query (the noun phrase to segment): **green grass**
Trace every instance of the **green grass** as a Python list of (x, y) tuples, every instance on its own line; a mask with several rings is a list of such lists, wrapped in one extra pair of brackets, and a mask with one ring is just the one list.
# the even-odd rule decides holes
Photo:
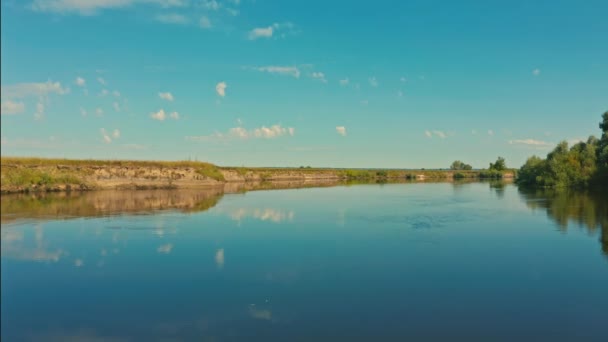
[(51, 186), (61, 184), (83, 184), (82, 179), (70, 172), (60, 171), (52, 172), (29, 168), (20, 167), (22, 168), (2, 168), (1, 175), (2, 185), (9, 186), (23, 187), (38, 186)]
[(214, 179), (218, 181), (225, 181), (225, 179), (223, 175), (219, 169), (214, 165), (210, 164), (209, 164), (197, 167), (196, 172), (197, 173), (206, 177)]
[(125, 167), (191, 167), (195, 168), (216, 167), (216, 166), (210, 163), (194, 161), (149, 161), (127, 160), (97, 160), (89, 159), (81, 160), (71, 159), (37, 158), (13, 157), (0, 157), (0, 165), (36, 166), (56, 166), (60, 165), (71, 166), (79, 166), (83, 167), (88, 166), (102, 166)]

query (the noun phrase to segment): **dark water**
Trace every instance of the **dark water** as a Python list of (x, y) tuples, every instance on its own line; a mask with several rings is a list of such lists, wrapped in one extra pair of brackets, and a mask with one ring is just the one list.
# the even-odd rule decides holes
[(465, 183), (365, 185), (252, 192), (222, 195), (221, 191), (175, 191), (103, 192), (67, 195), (2, 197), (1, 264), (1, 341), (265, 341), (374, 340), (543, 341), (605, 341), (608, 334), (608, 199), (604, 196), (575, 192), (522, 192), (511, 184)]

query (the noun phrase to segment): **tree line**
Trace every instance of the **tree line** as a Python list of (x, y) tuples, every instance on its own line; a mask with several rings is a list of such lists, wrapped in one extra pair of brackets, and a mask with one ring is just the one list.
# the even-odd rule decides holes
[(544, 159), (537, 156), (530, 157), (518, 172), (517, 183), (522, 186), (533, 187), (599, 187), (608, 186), (608, 111), (603, 114), (599, 127), (602, 131), (601, 139), (591, 136), (584, 142), (579, 142), (570, 147), (566, 141), (560, 142)]

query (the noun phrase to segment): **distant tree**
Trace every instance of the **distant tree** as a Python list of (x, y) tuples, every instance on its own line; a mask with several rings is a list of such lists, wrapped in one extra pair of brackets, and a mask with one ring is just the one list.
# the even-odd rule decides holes
[(608, 172), (608, 114), (608, 110), (602, 115), (603, 121), (599, 125), (599, 127), (602, 131), (602, 135), (599, 141), (597, 149), (597, 154), (598, 166), (602, 171), (600, 172)]
[(453, 162), (450, 167), (451, 170), (472, 170), (472, 166), (468, 164), (463, 163), (462, 161), (457, 160)]
[(492, 170), (499, 171), (503, 171), (507, 169), (506, 163), (504, 158), (502, 157), (498, 157), (497, 161), (494, 163), (490, 163), (489, 169)]

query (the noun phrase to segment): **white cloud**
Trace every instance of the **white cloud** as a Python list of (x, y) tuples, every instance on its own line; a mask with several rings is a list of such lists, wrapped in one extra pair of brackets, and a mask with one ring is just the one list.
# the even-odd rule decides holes
[(186, 17), (180, 14), (174, 13), (171, 13), (167, 14), (162, 14), (158, 15), (155, 17), (156, 21), (163, 23), (170, 24), (177, 24), (184, 25), (189, 23), (189, 19)]
[(208, 17), (204, 16), (202, 16), (199, 20), (199, 27), (205, 29), (211, 28), (212, 26), (212, 25)]
[(15, 85), (3, 86), (0, 89), (1, 96), (8, 99), (17, 98), (23, 98), (31, 96), (43, 97), (54, 93), (54, 94), (63, 95), (69, 93), (69, 88), (63, 88), (60, 82), (53, 82), (49, 80), (49, 81), (42, 83), (20, 83)]
[(551, 146), (551, 144), (547, 142), (533, 139), (517, 139), (515, 140), (511, 140), (510, 139), (509, 144), (514, 145), (524, 145), (538, 147), (547, 147)]
[(106, 82), (104, 78), (100, 77), (98, 77), (97, 80), (100, 84), (105, 85), (106, 85)]
[(45, 107), (43, 103), (42, 102), (38, 102), (36, 106), (36, 112), (34, 113), (34, 117), (36, 120), (40, 120), (44, 117)]
[(490, 129), (490, 130), (487, 131), (487, 133), (489, 136), (493, 136), (494, 135), (494, 131)]
[(362, 100), (359, 102), (363, 105), (368, 105), (369, 103), (369, 101), (367, 100)]
[(84, 108), (81, 107), (80, 110), (81, 115), (84, 117), (86, 117), (88, 113), (87, 112)]
[(112, 94), (114, 95), (112, 96), (119, 97), (121, 96), (120, 92), (119, 92), (115, 90), (115, 92), (114, 90)]
[(1, 103), (1, 108), (0, 113), (3, 115), (7, 115), (18, 114), (24, 112), (25, 108), (25, 106), (23, 102), (14, 102), (10, 100), (8, 100)]
[(403, 97), (404, 93), (403, 95), (403, 92), (400, 90), (397, 91), (397, 96), (399, 97)]
[(103, 116), (104, 112), (102, 108), (96, 108), (96, 115), (99, 116)]
[(216, 86), (216, 91), (219, 96), (223, 97), (225, 96), (225, 92), (227, 87), (227, 84), (224, 82), (219, 82)]
[(292, 76), (296, 78), (300, 78), (300, 70), (295, 66), (265, 66), (261, 67), (256, 67), (252, 69), (263, 72), (267, 72), (273, 74), (277, 74), (281, 75)]
[(121, 108), (120, 109), (120, 104), (117, 102), (113, 102), (113, 107), (116, 112), (120, 112)]
[(137, 4), (154, 4), (163, 8), (176, 7), (183, 7), (188, 5), (189, 0), (34, 0), (29, 8), (35, 11), (60, 13), (63, 14), (77, 14), (85, 16), (96, 15), (102, 10), (119, 9), (131, 7)]
[(102, 136), (103, 142), (108, 143), (108, 144), (112, 142), (112, 139), (108, 132), (104, 129), (106, 128), (102, 128), (101, 127), (100, 132)]
[(426, 129), (425, 134), (428, 138), (432, 138), (433, 136), (433, 135), (439, 138), (444, 139), (448, 136), (447, 135), (445, 132), (439, 130), (435, 130), (431, 131), (427, 130)]
[(349, 78), (346, 78), (342, 80), (339, 80), (339, 84), (342, 86), (347, 86), (349, 83)]
[(112, 134), (112, 137), (115, 139), (119, 138), (121, 134), (120, 131), (121, 130), (115, 129), (114, 130)]
[(203, 8), (208, 10), (212, 10), (216, 11), (220, 9), (221, 5), (215, 0), (202, 0), (199, 4), (199, 6)]
[(227, 133), (221, 133), (217, 132), (211, 135), (203, 136), (185, 136), (186, 140), (195, 141), (226, 140), (224, 139), (272, 139), (287, 135), (290, 136), (295, 136), (295, 128), (291, 127), (284, 127), (278, 124), (268, 127), (264, 126), (250, 130), (248, 130), (242, 127), (236, 127), (229, 129)]
[(320, 72), (313, 72), (311, 75), (312, 78), (317, 79), (324, 83), (327, 83), (327, 81), (325, 77), (324, 73)]
[(533, 76), (539, 76), (541, 72), (541, 70), (537, 68), (532, 71)]
[(84, 265), (84, 261), (81, 259), (75, 259), (74, 264), (74, 266), (79, 267), (83, 266)]
[(342, 126), (338, 126), (336, 127), (336, 131), (339, 135), (344, 136), (348, 135), (347, 134), (346, 129), (346, 127)]
[(472, 135), (476, 135), (477, 133), (478, 132), (474, 129), (471, 131)]
[(164, 109), (160, 109), (159, 111), (155, 113), (151, 113), (150, 116), (152, 119), (160, 121), (164, 121), (168, 117), (175, 120), (179, 119), (179, 113), (175, 111), (170, 113), (168, 116)]
[(157, 250), (158, 253), (167, 254), (168, 254), (172, 251), (173, 247), (173, 244), (169, 243), (167, 244), (165, 244), (158, 247)]
[(447, 136), (443, 131), (435, 130), (432, 132), (438, 137), (442, 139), (445, 139)]
[(160, 121), (164, 121), (166, 118), (166, 114), (164, 110), (165, 109), (160, 109), (159, 111), (155, 113), (151, 113), (150, 116), (152, 119)]
[(379, 85), (377, 80), (376, 77), (371, 77), (370, 79), (369, 77), (369, 82), (372, 87), (378, 87), (378, 85)]
[(172, 102), (174, 99), (173, 95), (169, 92), (159, 92), (158, 95), (160, 98), (165, 100), (170, 101)]
[(86, 82), (84, 78), (80, 77), (77, 77), (75, 81), (75, 84), (81, 87), (84, 86), (85, 86)]
[(249, 40), (255, 40), (259, 38), (268, 38), (272, 37), (273, 33), (273, 26), (268, 26), (270, 27), (260, 28), (255, 28), (249, 32), (248, 37)]
[(400, 81), (404, 83), (408, 81), (407, 80), (405, 77), (401, 77), (400, 80)]
[(104, 97), (108, 95), (109, 93), (110, 92), (106, 89), (102, 89), (102, 90), (99, 95), (99, 96)]
[(219, 249), (216, 251), (214, 259), (215, 259), (215, 262), (218, 268), (222, 269), (224, 267), (225, 261), (224, 253), (224, 249), (222, 248), (223, 249)]

